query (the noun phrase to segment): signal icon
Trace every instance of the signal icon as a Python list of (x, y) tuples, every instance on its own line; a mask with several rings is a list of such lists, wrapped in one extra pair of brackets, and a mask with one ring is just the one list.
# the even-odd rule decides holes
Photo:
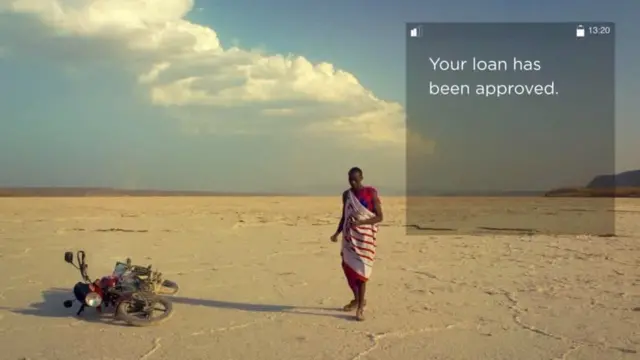
[(422, 26), (420, 26), (410, 29), (409, 34), (409, 36), (414, 38), (418, 38), (422, 37)]

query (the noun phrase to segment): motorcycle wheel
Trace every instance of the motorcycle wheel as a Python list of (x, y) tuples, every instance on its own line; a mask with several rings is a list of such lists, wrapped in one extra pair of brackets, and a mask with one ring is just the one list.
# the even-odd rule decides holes
[(159, 292), (159, 294), (163, 295), (167, 295), (171, 296), (177, 294), (179, 290), (179, 285), (176, 283), (172, 281), (168, 280), (164, 280), (162, 284), (162, 286)]
[[(173, 314), (173, 307), (171, 301), (165, 298), (151, 294), (146, 294), (136, 293), (131, 298), (121, 301), (118, 305), (116, 311), (117, 318), (132, 326), (142, 327), (156, 325), (165, 321)], [(162, 312), (158, 317), (154, 316), (155, 311)]]

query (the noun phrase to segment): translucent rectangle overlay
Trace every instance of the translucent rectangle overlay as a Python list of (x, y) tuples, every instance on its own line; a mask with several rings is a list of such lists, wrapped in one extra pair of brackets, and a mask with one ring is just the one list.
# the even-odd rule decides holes
[(614, 198), (610, 197), (584, 197), (606, 193), (605, 189), (588, 188), (588, 184), (597, 176), (615, 174), (615, 25), (607, 22), (582, 23), (433, 23), (407, 24), (407, 221), (409, 234), (440, 233), (444, 234), (479, 233), (615, 234)]

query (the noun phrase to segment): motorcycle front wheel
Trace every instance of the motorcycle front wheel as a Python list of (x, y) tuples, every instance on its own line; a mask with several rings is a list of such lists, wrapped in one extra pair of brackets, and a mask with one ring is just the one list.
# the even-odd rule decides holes
[(140, 327), (156, 325), (165, 321), (173, 314), (173, 307), (171, 301), (160, 296), (149, 294), (135, 293), (131, 298), (123, 300), (118, 304), (116, 311), (116, 317), (130, 325)]

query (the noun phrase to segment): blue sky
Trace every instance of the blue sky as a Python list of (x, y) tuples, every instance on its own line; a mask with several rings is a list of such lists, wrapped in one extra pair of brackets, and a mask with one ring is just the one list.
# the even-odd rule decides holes
[(356, 164), (364, 168), (366, 179), (385, 189), (399, 189), (404, 185), (403, 108), (405, 93), (405, 22), (441, 21), (613, 21), (617, 23), (617, 84), (618, 170), (640, 168), (636, 138), (640, 135), (638, 95), (640, 86), (637, 15), (640, 11), (637, 1), (621, 0), (611, 4), (595, 0), (535, 1), (488, 0), (480, 1), (364, 1), (222, 0), (216, 1), (152, 0), (132, 2), (124, 0), (4, 0), (0, 2), (0, 154), (0, 186), (94, 186), (239, 191), (337, 191), (344, 186), (346, 169)]

